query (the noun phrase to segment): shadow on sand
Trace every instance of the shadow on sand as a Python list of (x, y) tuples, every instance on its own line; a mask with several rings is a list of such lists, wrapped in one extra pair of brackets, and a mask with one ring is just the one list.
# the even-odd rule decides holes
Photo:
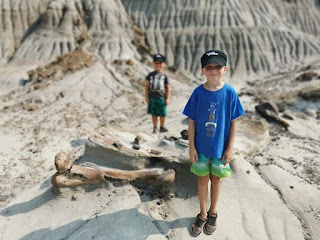
[(164, 238), (171, 230), (179, 228), (189, 228), (194, 218), (183, 218), (172, 221), (168, 221), (158, 220), (150, 221), (148, 217), (142, 214), (136, 209), (122, 210), (121, 211), (105, 215), (98, 216), (85, 220), (77, 220), (52, 230), (49, 228), (41, 229), (28, 234), (21, 238), (20, 240), (49, 239), (80, 239), (84, 240), (89, 239), (106, 239), (110, 240), (127, 239), (143, 240), (148, 238), (151, 235), (163, 235)]
[(17, 214), (26, 213), (38, 208), (43, 205), (52, 200), (52, 199), (56, 199), (56, 195), (52, 192), (52, 188), (50, 186), (45, 192), (32, 199), (29, 201), (16, 204), (15, 204), (4, 209), (0, 212), (1, 217), (2, 216), (12, 216)]

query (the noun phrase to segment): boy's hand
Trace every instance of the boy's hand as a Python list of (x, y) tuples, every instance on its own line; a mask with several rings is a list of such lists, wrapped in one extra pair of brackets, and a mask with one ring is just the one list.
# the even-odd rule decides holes
[(228, 149), (226, 149), (223, 155), (221, 160), (222, 162), (224, 161), (226, 162), (222, 165), (226, 166), (231, 160), (232, 158), (232, 150)]
[(166, 99), (165, 101), (165, 105), (169, 105), (170, 101), (170, 99)]
[(196, 164), (197, 164), (198, 159), (198, 155), (196, 150), (193, 146), (193, 148), (189, 148), (189, 157), (191, 161), (192, 162)]
[(147, 97), (146, 96), (145, 101), (148, 105), (149, 103), (149, 98)]

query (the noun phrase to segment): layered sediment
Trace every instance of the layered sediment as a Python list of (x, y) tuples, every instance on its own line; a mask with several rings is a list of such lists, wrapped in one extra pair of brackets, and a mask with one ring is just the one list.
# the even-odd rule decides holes
[(11, 1), (2, 0), (2, 18), (0, 22), (2, 29), (0, 45), (0, 59), (4, 62), (21, 60), (26, 61), (51, 61), (61, 54), (74, 50), (78, 44), (78, 39), (81, 34), (87, 34), (93, 38), (92, 48), (95, 54), (106, 60), (121, 58), (132, 58), (141, 59), (141, 55), (159, 52), (165, 54), (168, 60), (168, 65), (184, 73), (200, 77), (200, 66), (199, 59), (206, 50), (214, 48), (223, 50), (230, 56), (228, 65), (230, 77), (251, 78), (291, 70), (304, 63), (315, 60), (320, 53), (319, 7), (315, 1), (244, 1), (240, 2), (235, 0), (221, 1), (146, 1), (142, 0), (134, 1), (85, 1), (75, 0), (69, 1), (59, 0), (38, 2), (17, 0)]

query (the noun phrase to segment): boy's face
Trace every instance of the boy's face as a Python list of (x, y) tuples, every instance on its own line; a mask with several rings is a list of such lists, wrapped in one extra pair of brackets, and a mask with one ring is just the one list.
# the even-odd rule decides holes
[(158, 72), (162, 71), (165, 65), (165, 63), (160, 61), (154, 61), (153, 64), (154, 69)]
[(203, 74), (206, 76), (207, 80), (212, 80), (217, 81), (221, 79), (223, 74), (226, 72), (227, 67), (224, 67), (218, 64), (214, 63), (210, 63), (203, 68), (202, 69)]

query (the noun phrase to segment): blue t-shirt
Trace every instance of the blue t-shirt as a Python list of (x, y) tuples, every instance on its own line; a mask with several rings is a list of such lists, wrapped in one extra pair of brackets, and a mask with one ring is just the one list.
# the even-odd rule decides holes
[(216, 91), (210, 91), (206, 89), (201, 85), (194, 90), (184, 109), (183, 114), (195, 121), (195, 147), (198, 153), (201, 153), (213, 158), (221, 158), (228, 144), (228, 140), (231, 121), (232, 120), (244, 114), (245, 112), (241, 104), (238, 96), (234, 89), (229, 85), (225, 83), (223, 87)]

